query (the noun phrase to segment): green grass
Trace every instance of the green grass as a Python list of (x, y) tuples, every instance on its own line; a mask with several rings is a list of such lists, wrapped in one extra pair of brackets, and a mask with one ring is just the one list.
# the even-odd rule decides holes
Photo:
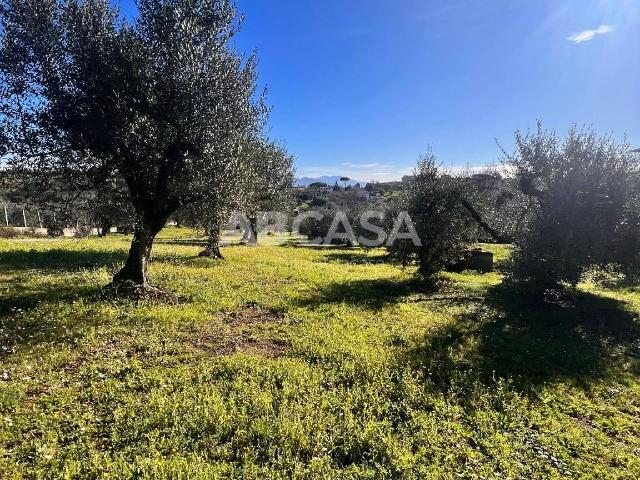
[[(392, 478), (640, 478), (640, 336), (637, 323), (640, 310), (640, 288), (601, 289), (584, 284), (573, 301), (539, 309), (525, 304), (501, 286), (500, 274), (443, 274), (439, 292), (428, 292), (408, 271), (386, 263), (382, 252), (335, 248), (319, 249), (277, 246), (274, 238), (265, 238), (265, 247), (225, 247), (223, 261), (201, 259), (191, 231), (167, 228), (155, 247), (150, 272), (154, 282), (177, 293), (183, 301), (177, 305), (109, 300), (100, 291), (127, 253), (129, 239), (121, 236), (104, 239), (60, 240), (0, 240), (0, 477), (5, 478)], [(509, 249), (496, 247), (496, 259), (505, 261)]]

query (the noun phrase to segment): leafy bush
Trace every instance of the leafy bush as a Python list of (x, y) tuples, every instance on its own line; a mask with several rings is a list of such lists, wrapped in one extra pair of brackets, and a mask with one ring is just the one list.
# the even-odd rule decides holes
[(8, 227), (0, 227), (0, 238), (10, 239), (11, 238), (16, 238), (20, 236), (20, 235), (17, 231), (12, 228)]
[(618, 264), (630, 270), (640, 263), (640, 233), (638, 229), (640, 216), (640, 165), (638, 158), (626, 143), (619, 143), (608, 137), (600, 137), (591, 129), (582, 130), (571, 129), (566, 139), (562, 140), (539, 125), (536, 133), (516, 134), (516, 152), (506, 158), (506, 164), (515, 174), (521, 191), (531, 199), (534, 213), (516, 238), (511, 273), (512, 278), (527, 285), (527, 291), (537, 294), (566, 285), (576, 285), (588, 267)]
[(623, 283), (627, 276), (624, 274), (620, 265), (616, 265), (610, 264), (611, 265), (599, 266), (592, 266), (585, 271), (582, 278), (585, 281), (604, 288), (613, 288)]
[(42, 232), (35, 228), (11, 227), (0, 227), (0, 238), (10, 239), (15, 238), (39, 238), (44, 236)]
[[(354, 226), (354, 220), (356, 220), (351, 213), (326, 208), (315, 210), (315, 213), (322, 215), (322, 218), (310, 218), (301, 222), (299, 226), (299, 233), (306, 236), (311, 240), (325, 240), (329, 234), (333, 223), (337, 215), (342, 215), (348, 222), (350, 226)], [(352, 245), (355, 239), (345, 230), (343, 222), (334, 233), (334, 238), (330, 243), (336, 245)]]
[[(462, 252), (474, 239), (476, 226), (462, 206), (463, 196), (460, 179), (439, 171), (434, 155), (428, 155), (421, 158), (412, 178), (408, 182), (406, 187), (394, 208), (397, 212), (406, 211), (413, 222), (420, 241), (418, 245), (410, 238), (397, 239), (388, 249), (390, 254), (404, 265), (417, 261), (419, 274), (426, 280), (432, 280), (437, 272), (461, 256)], [(394, 213), (393, 218), (398, 217)]]

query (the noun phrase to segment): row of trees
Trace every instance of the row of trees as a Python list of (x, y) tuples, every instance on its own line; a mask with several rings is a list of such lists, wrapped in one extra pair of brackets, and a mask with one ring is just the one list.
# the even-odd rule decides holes
[(50, 176), (43, 180), (39, 173), (4, 169), (0, 173), (0, 190), (2, 194), (0, 200), (7, 214), (3, 224), (16, 226), (39, 226), (47, 229), (50, 236), (61, 235), (64, 228), (74, 227), (78, 230), (92, 231), (95, 227), (101, 232), (109, 232), (111, 227), (118, 227), (118, 230), (126, 233), (132, 231), (135, 218), (126, 187), (122, 179), (115, 177), (107, 178), (99, 188), (90, 188), (85, 181), (83, 186), (70, 185), (62, 175)]
[(448, 175), (440, 170), (432, 156), (422, 158), (408, 187), (394, 208), (409, 211), (423, 244), (419, 246), (405, 240), (391, 247), (391, 254), (405, 263), (415, 260), (422, 276), (429, 280), (447, 264), (456, 259), (477, 238), (488, 235), (495, 240), (513, 242), (514, 249), (509, 269), (509, 280), (525, 287), (523, 291), (538, 297), (549, 291), (576, 285), (586, 271), (594, 267), (612, 266), (626, 274), (637, 273), (640, 266), (640, 155), (626, 142), (618, 142), (608, 136), (601, 137), (592, 129), (571, 129), (564, 139), (538, 125), (534, 132), (516, 132), (516, 150), (504, 155), (502, 169), (506, 175), (498, 188), (477, 184), (477, 177)]
[[(537, 296), (566, 285), (575, 286), (585, 272), (595, 267), (613, 267), (628, 275), (638, 271), (640, 264), (640, 154), (624, 142), (618, 142), (608, 136), (601, 137), (592, 129), (571, 129), (564, 139), (538, 125), (535, 131), (516, 134), (516, 150), (511, 153), (504, 152), (502, 165), (484, 173), (452, 174), (441, 169), (433, 155), (422, 156), (413, 175), (407, 178), (398, 194), (377, 202), (358, 205), (348, 211), (345, 221), (350, 229), (338, 241), (351, 244), (372, 234), (371, 224), (383, 231), (385, 239), (393, 232), (400, 212), (408, 212), (421, 242), (406, 238), (386, 243), (390, 256), (404, 265), (415, 263), (421, 276), (428, 281), (433, 281), (439, 271), (458, 261), (472, 244), (482, 240), (514, 244), (514, 250), (509, 269), (509, 279), (527, 288), (522, 290)], [(303, 224), (303, 231), (311, 238), (325, 237), (332, 228), (333, 214), (321, 210), (323, 217)], [(380, 212), (377, 218), (364, 220), (363, 214), (367, 209)]]
[[(21, 179), (20, 188), (63, 205), (81, 197), (105, 229), (126, 219), (133, 225), (134, 235), (127, 261), (112, 282), (147, 290), (147, 264), (156, 235), (171, 217), (178, 215), (207, 231), (209, 239), (204, 255), (221, 256), (218, 243), (221, 224), (233, 209), (247, 212), (250, 222), (249, 242), (257, 238), (258, 211), (290, 209), (288, 192), (293, 184), (293, 160), (283, 146), (266, 138), (265, 129), (268, 113), (264, 95), (256, 91), (256, 55), (242, 56), (232, 45), (240, 24), (236, 6), (224, 0), (138, 0), (135, 19), (123, 19), (108, 0), (0, 0), (0, 155), (12, 180)], [(503, 175), (454, 176), (440, 170), (431, 154), (421, 159), (414, 175), (402, 183), (402, 191), (383, 206), (388, 213), (375, 221), (389, 233), (400, 210), (408, 212), (422, 241), (402, 240), (389, 246), (390, 254), (404, 264), (416, 262), (420, 273), (427, 280), (481, 236), (516, 243), (511, 277), (535, 286), (534, 292), (577, 282), (586, 267), (615, 263), (628, 270), (638, 266), (640, 203), (639, 160), (628, 144), (598, 137), (592, 130), (571, 130), (564, 140), (539, 126), (535, 132), (516, 135), (516, 152), (504, 155)]]
[(120, 199), (115, 193), (125, 192), (133, 215), (134, 236), (126, 263), (113, 279), (115, 285), (129, 284), (138, 290), (147, 288), (147, 264), (155, 237), (170, 217), (180, 210), (196, 215), (215, 243), (216, 229), (226, 209), (245, 207), (258, 211), (293, 179), (291, 158), (283, 147), (265, 139), (264, 130), (268, 112), (264, 95), (256, 92), (256, 56), (242, 56), (231, 43), (241, 24), (234, 3), (220, 0), (138, 0), (135, 19), (124, 19), (108, 0), (1, 0), (0, 5), (0, 119), (2, 123), (1, 156), (11, 174), (42, 185), (31, 190), (63, 192), (67, 196), (71, 190), (92, 193), (107, 213), (116, 207), (109, 202)]

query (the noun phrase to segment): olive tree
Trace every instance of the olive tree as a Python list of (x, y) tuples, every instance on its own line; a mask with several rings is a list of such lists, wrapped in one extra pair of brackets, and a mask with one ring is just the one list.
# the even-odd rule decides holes
[(408, 181), (400, 197), (392, 209), (393, 214), (388, 216), (389, 220), (398, 216), (396, 212), (404, 211), (412, 221), (419, 238), (419, 243), (411, 238), (398, 239), (387, 247), (391, 256), (405, 265), (413, 262), (417, 263), (419, 275), (428, 281), (433, 281), (436, 273), (459, 258), (466, 247), (474, 241), (477, 224), (464, 204), (470, 205), (466, 198), (461, 179), (443, 172), (439, 169), (434, 156), (430, 154), (420, 159), (412, 177)]
[(215, 172), (240, 154), (240, 145), (260, 129), (265, 111), (262, 98), (255, 95), (256, 65), (254, 55), (244, 59), (230, 43), (240, 27), (234, 3), (222, 0), (137, 0), (137, 16), (123, 20), (108, 0), (1, 0), (0, 83), (2, 89), (1, 114), (9, 141), (5, 158), (8, 163), (27, 169), (89, 175), (98, 185), (115, 172), (125, 181), (136, 217), (134, 236), (126, 263), (113, 279), (114, 284), (128, 283), (144, 288), (147, 284), (147, 265), (155, 237), (176, 210), (202, 200), (200, 192), (217, 190)]
[(618, 142), (608, 136), (600, 136), (592, 129), (579, 130), (573, 127), (564, 139), (538, 125), (537, 130), (526, 133), (516, 132), (516, 151), (506, 156), (504, 161), (516, 180), (522, 193), (531, 199), (534, 209), (526, 224), (517, 236), (511, 271), (513, 278), (528, 285), (528, 292), (538, 293), (557, 288), (563, 284), (576, 285), (587, 267), (616, 264), (628, 269), (640, 265), (640, 158), (633, 153), (626, 142)]
[(251, 244), (257, 244), (259, 215), (261, 212), (278, 211), (288, 212), (293, 206), (293, 185), (295, 180), (294, 159), (287, 151), (285, 147), (276, 142), (265, 139), (260, 139), (249, 142), (243, 152), (246, 168), (241, 194), (240, 207), (247, 216), (250, 231), (245, 233), (245, 239)]
[(228, 222), (235, 219), (244, 231), (244, 240), (253, 245), (257, 243), (259, 221), (268, 219), (259, 218), (260, 214), (272, 211), (282, 211), (286, 214), (292, 207), (293, 198), (292, 191), (294, 178), (293, 157), (289, 155), (284, 147), (265, 138), (259, 137), (249, 139), (243, 144), (241, 153), (237, 158), (232, 168), (219, 169), (216, 174), (219, 178), (218, 184), (224, 187), (210, 191), (204, 191), (202, 196), (206, 201), (197, 203), (190, 207), (187, 214), (191, 223), (201, 228), (207, 234), (207, 244), (200, 256), (222, 259), (220, 243), (221, 232)]
[(219, 259), (223, 258), (220, 248), (221, 231), (226, 224), (232, 212), (238, 209), (243, 195), (244, 177), (247, 173), (248, 167), (242, 156), (238, 156), (214, 173), (216, 179), (215, 184), (217, 188), (209, 189), (203, 184), (204, 190), (200, 195), (203, 201), (195, 202), (181, 210), (182, 218), (192, 226), (196, 227), (206, 235), (207, 243), (204, 250), (200, 252), (199, 256)]

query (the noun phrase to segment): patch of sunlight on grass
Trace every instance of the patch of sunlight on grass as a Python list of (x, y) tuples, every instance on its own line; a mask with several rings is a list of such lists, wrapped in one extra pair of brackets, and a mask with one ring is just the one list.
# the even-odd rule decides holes
[[(224, 260), (197, 258), (203, 240), (191, 229), (167, 228), (159, 235), (150, 269), (152, 281), (178, 294), (182, 302), (176, 305), (108, 299), (100, 291), (125, 258), (131, 237), (115, 234), (106, 238), (70, 239), (0, 240), (0, 470), (6, 478), (134, 478), (491, 478), (558, 478), (563, 477), (638, 478), (640, 471), (639, 290), (631, 287), (606, 289), (583, 285), (573, 304), (531, 308), (502, 287), (500, 274), (442, 273), (438, 291), (429, 290), (407, 269), (387, 263), (383, 250), (295, 247), (286, 235), (261, 236), (258, 248), (238, 245), (239, 236), (229, 236)], [(498, 265), (508, 259), (509, 246), (482, 245), (494, 252)]]

